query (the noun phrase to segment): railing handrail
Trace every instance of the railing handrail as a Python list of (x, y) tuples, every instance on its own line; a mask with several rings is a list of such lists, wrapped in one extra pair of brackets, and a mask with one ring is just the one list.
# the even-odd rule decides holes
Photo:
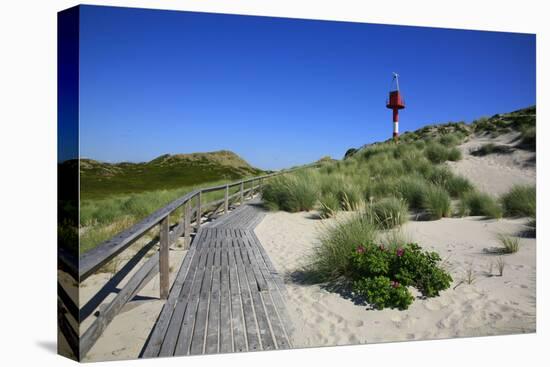
[(105, 241), (91, 250), (83, 254), (79, 259), (79, 277), (81, 282), (99, 269), (108, 262), (127, 248), (173, 212), (201, 193), (206, 193), (221, 190), (243, 184), (272, 177), (299, 169), (308, 167), (309, 165), (279, 171), (265, 175), (240, 180), (216, 186), (196, 189), (175, 200), (151, 214), (139, 222), (124, 230), (110, 239)]

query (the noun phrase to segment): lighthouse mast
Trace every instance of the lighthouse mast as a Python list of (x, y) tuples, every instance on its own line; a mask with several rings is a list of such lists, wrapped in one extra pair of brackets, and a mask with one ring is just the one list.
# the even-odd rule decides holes
[(400, 92), (399, 87), (399, 75), (393, 71), (392, 88), (395, 83), (395, 88), (389, 92), (389, 98), (386, 103), (386, 108), (392, 109), (393, 113), (393, 137), (394, 141), (398, 142), (399, 132), (399, 110), (405, 108), (404, 100)]

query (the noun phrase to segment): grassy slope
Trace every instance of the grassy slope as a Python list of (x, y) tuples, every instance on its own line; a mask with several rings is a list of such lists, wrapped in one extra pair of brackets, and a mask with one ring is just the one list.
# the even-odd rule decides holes
[(85, 200), (90, 199), (101, 199), (116, 195), (138, 193), (156, 190), (169, 190), (222, 180), (233, 180), (243, 177), (257, 175), (263, 172), (251, 166), (236, 154), (228, 151), (217, 151), (219, 152), (170, 155), (164, 155), (145, 163), (124, 163), (110, 164), (82, 158), (80, 167), (81, 177), (81, 198)]
[[(123, 163), (111, 164), (85, 159), (81, 160), (80, 169), (81, 179), (80, 226), (80, 250), (86, 252), (184, 194), (199, 187), (212, 186), (245, 177), (257, 176), (265, 172), (251, 166), (236, 154), (228, 151), (171, 155), (164, 155), (145, 163)], [(205, 201), (216, 199), (224, 193), (210, 193), (203, 197)], [(74, 169), (75, 161), (65, 162), (65, 169)], [(178, 211), (171, 219), (175, 221), (182, 214)]]

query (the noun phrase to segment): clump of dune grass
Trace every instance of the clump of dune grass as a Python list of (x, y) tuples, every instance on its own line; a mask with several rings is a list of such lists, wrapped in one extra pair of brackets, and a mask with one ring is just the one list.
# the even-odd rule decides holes
[(536, 128), (535, 126), (531, 126), (521, 130), (521, 134), (520, 139), (521, 137), (520, 146), (523, 148), (528, 150), (535, 151), (536, 149)]
[(452, 175), (446, 179), (443, 185), (444, 187), (451, 196), (451, 197), (458, 198), (463, 196), (472, 191), (474, 188), (470, 181), (466, 178), (462, 176)]
[(500, 249), (502, 253), (507, 254), (515, 253), (519, 251), (520, 244), (519, 242), (519, 238), (504, 234), (498, 234), (498, 239), (501, 245)]
[(408, 219), (408, 210), (407, 203), (403, 200), (393, 197), (387, 197), (368, 205), (363, 214), (364, 217), (378, 228), (383, 229), (390, 229), (404, 224)]
[(456, 133), (449, 133), (443, 135), (438, 139), (439, 143), (445, 146), (455, 146), (461, 143), (464, 139), (463, 135)]
[(436, 143), (432, 142), (426, 146), (425, 151), (426, 157), (433, 163), (437, 164), (445, 162), (448, 158), (448, 149), (440, 143)]
[(404, 176), (397, 181), (396, 186), (396, 191), (407, 203), (409, 208), (414, 209), (421, 209), (423, 200), (428, 184), (425, 179), (420, 176)]
[(451, 147), (447, 152), (447, 160), (456, 162), (462, 159), (462, 155), (461, 151), (457, 148), (455, 147)]
[(502, 218), (502, 210), (500, 206), (496, 200), (488, 194), (475, 191), (472, 191), (464, 196), (461, 200), (460, 205), (460, 211), (462, 215), (483, 216), (490, 218)]
[(439, 219), (443, 217), (448, 217), (451, 212), (451, 199), (447, 191), (440, 187), (436, 186), (432, 186), (426, 190), (426, 193), (423, 200), (423, 209), (425, 209), (428, 214), (430, 219), (435, 220)]
[(341, 276), (349, 275), (352, 268), (350, 255), (359, 245), (372, 243), (376, 237), (376, 229), (369, 219), (363, 215), (357, 213), (345, 221), (341, 220), (327, 227), (321, 236), (319, 243), (314, 249), (312, 254), (309, 259), (308, 264), (304, 269), (304, 273), (308, 280), (322, 282), (336, 279)]
[(306, 211), (313, 209), (317, 202), (318, 192), (315, 174), (309, 170), (304, 170), (293, 174), (277, 176), (264, 185), (262, 192), (262, 196), (265, 204), (270, 210), (282, 210), (291, 212)]
[(336, 194), (338, 199), (340, 203), (340, 209), (347, 211), (353, 211), (359, 209), (363, 201), (362, 198), (362, 193), (359, 187), (351, 183), (346, 183), (341, 188), (337, 190)]
[(497, 145), (493, 143), (488, 143), (483, 145), (477, 149), (471, 152), (472, 155), (477, 156), (485, 156), (491, 154), (508, 154), (513, 152), (513, 148), (510, 147), (505, 145)]
[(319, 200), (319, 213), (322, 218), (329, 218), (334, 216), (340, 209), (340, 203), (337, 196), (331, 192), (327, 192), (329, 193), (323, 194)]
[(535, 186), (528, 186), (516, 185), (508, 192), (501, 196), (501, 202), (506, 216), (515, 217), (535, 217), (536, 213), (536, 191)]
[(502, 277), (503, 275), (506, 264), (506, 263), (503, 257), (501, 256), (499, 256), (496, 261), (498, 271), (500, 276)]

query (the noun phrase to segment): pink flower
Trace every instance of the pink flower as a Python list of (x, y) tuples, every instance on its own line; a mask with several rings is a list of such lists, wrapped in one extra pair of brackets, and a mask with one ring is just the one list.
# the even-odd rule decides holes
[(356, 252), (360, 254), (365, 252), (365, 248), (364, 247), (360, 245), (360, 247), (359, 245), (356, 249)]
[(398, 286), (400, 285), (399, 282), (395, 281), (391, 281), (391, 286), (394, 288), (400, 287)]
[(398, 250), (397, 248), (396, 255), (399, 257), (403, 256), (405, 250), (403, 248), (399, 248)]

